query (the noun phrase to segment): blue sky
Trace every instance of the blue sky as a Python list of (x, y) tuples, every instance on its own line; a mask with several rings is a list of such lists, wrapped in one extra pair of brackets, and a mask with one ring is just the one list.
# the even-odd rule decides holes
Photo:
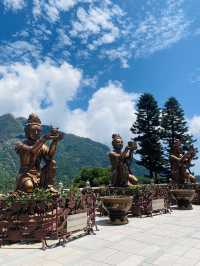
[[(200, 36), (200, 1), (194, 0), (102, 0), (2, 0), (0, 4), (0, 105), (0, 115), (9, 112), (17, 116), (26, 116), (31, 112), (37, 112), (44, 122), (59, 126), (62, 130), (109, 144), (112, 132), (119, 132), (126, 140), (131, 136), (129, 129), (135, 118), (134, 112), (138, 96), (144, 92), (151, 92), (158, 101), (161, 108), (168, 97), (175, 96), (183, 106), (190, 129), (196, 138), (200, 137), (200, 112), (199, 108), (200, 68), (200, 56), (199, 52)], [(200, 173), (200, 162), (198, 161), (195, 170)]]

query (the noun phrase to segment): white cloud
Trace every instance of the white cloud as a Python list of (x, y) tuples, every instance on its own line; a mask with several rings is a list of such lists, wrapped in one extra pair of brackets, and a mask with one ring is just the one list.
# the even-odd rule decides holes
[(0, 55), (1, 53), (0, 59), (0, 63), (10, 62), (17, 61), (28, 62), (39, 61), (41, 58), (41, 48), (39, 44), (35, 45), (30, 43), (26, 41), (19, 41), (21, 40), (10, 43), (7, 43), (0, 45)]
[(3, 0), (3, 3), (7, 9), (11, 9), (15, 11), (15, 10), (19, 10), (23, 8), (24, 8), (25, 4), (25, 1), (23, 0)]
[(178, 42), (182, 39), (187, 37), (188, 35), (191, 22), (187, 17), (184, 10), (182, 6), (183, 2), (182, 0), (167, 0), (161, 5), (153, 0), (150, 0), (145, 3), (140, 10), (136, 10), (135, 17), (132, 18), (132, 22), (126, 23), (126, 35), (123, 36), (124, 40), (123, 40), (121, 45), (117, 47), (113, 47), (109, 50), (104, 49), (101, 55), (109, 58), (112, 60), (118, 59), (121, 63), (122, 67), (128, 67), (128, 60), (131, 58), (140, 58), (148, 56), (153, 54), (159, 51), (167, 48)]
[(64, 29), (60, 28), (62, 29), (58, 29), (57, 31), (58, 35), (58, 40), (59, 38), (58, 44), (66, 45), (67, 46), (72, 44), (70, 39), (66, 32), (65, 33)]
[(195, 137), (199, 137), (200, 135), (200, 116), (195, 116), (197, 115), (193, 116), (191, 120), (189, 120), (189, 127), (190, 133), (194, 135)]
[(34, 17), (39, 17), (41, 14), (41, 9), (40, 0), (33, 0), (33, 13)]
[[(143, 1), (143, 4), (137, 6), (133, 3), (136, 7), (133, 13), (127, 9), (129, 2), (117, 4), (109, 0), (33, 0), (33, 9), (32, 11), (34, 19), (31, 16), (22, 32), (30, 35), (13, 35), (13, 43), (8, 44), (9, 49), (8, 58), (13, 59), (12, 54), (20, 53), (22, 59), (30, 57), (31, 62), (31, 53), (23, 53), (24, 49), (20, 48), (15, 49), (14, 45), (19, 42), (26, 42), (29, 37), (30, 45), (34, 45), (37, 51), (41, 50), (45, 57), (55, 58), (59, 62), (66, 60), (70, 60), (74, 52), (78, 55), (84, 55), (89, 58), (97, 51), (96, 59), (99, 55), (99, 59), (106, 58), (113, 60), (119, 60), (123, 68), (128, 67), (128, 62), (130, 58), (139, 58), (151, 55), (158, 51), (168, 48), (189, 35), (191, 22), (187, 16), (183, 0), (169, 0), (163, 1), (153, 0)], [(22, 8), (25, 1), (19, 0), (4, 0), (5, 3)], [(1, 45), (0, 48), (5, 48), (5, 45)], [(55, 42), (58, 45), (50, 45)], [(5, 58), (4, 54), (2, 53), (1, 57)], [(46, 45), (48, 41), (49, 45)]]
[(78, 0), (38, 0), (34, 0), (34, 4), (33, 13), (35, 18), (42, 16), (42, 15), (47, 17), (45, 18), (52, 22), (56, 22), (60, 17), (60, 12), (65, 12), (69, 10), (75, 6), (77, 4)]
[(70, 118), (67, 124), (66, 130), (75, 134), (82, 136), (88, 137), (95, 140), (103, 143), (110, 144), (111, 138), (112, 133), (119, 133), (123, 136), (126, 141), (130, 138), (130, 128), (132, 124), (135, 120), (135, 105), (138, 95), (133, 93), (129, 93), (125, 91), (120, 83), (115, 83), (111, 82), (105, 87), (103, 87), (96, 91), (90, 99), (88, 107), (86, 111), (79, 109), (72, 111)]
[[(75, 96), (80, 85), (82, 75), (80, 71), (65, 63), (59, 66), (56, 66), (47, 61), (39, 65), (35, 68), (28, 64), (23, 64), (17, 63), (10, 66), (0, 66), (0, 73), (1, 77), (0, 82), (0, 114), (8, 113), (12, 113), (16, 116), (28, 116), (29, 113), (36, 112), (41, 115), (45, 122), (52, 122), (60, 124), (66, 120), (65, 113), (67, 113), (66, 102), (72, 100)], [(46, 109), (42, 109), (41, 104), (44, 100), (52, 104)]]
[(182, 1), (176, 1), (168, 0), (167, 3), (166, 9), (164, 8), (151, 13), (147, 12), (147, 13), (144, 17), (139, 23), (132, 37), (133, 41), (131, 45), (133, 50), (135, 53), (135, 57), (140, 57), (155, 53), (155, 52), (166, 48), (177, 42), (183, 38), (187, 35), (187, 31), (191, 21), (188, 21), (182, 8), (181, 7)]
[(69, 106), (69, 102), (75, 99), (79, 89), (84, 82), (81, 71), (66, 63), (59, 66), (53, 65), (47, 61), (34, 68), (29, 64), (23, 64), (17, 63), (10, 66), (0, 65), (0, 115), (7, 113), (11, 113), (18, 117), (19, 116), (27, 117), (32, 112), (36, 112), (41, 118), (43, 122), (59, 127), (64, 131), (91, 138), (102, 143), (110, 144), (110, 139), (113, 132), (119, 133), (127, 140), (130, 136), (130, 128), (135, 119), (135, 102), (137, 98), (137, 94), (126, 92), (120, 83), (116, 83), (111, 82), (106, 86), (99, 89), (94, 93), (89, 101), (87, 110), (78, 109), (70, 110)]
[[(76, 21), (72, 23), (72, 29), (70, 33), (72, 37), (78, 37), (83, 41), (81, 42), (86, 43), (89, 41), (88, 49), (95, 49), (103, 44), (107, 44), (112, 43), (119, 37), (119, 29), (113, 22), (113, 16), (116, 15), (112, 8), (110, 10), (107, 6), (106, 8), (90, 6), (92, 7), (87, 10), (81, 7), (78, 8), (77, 13), (77, 19)], [(94, 37), (96, 36), (95, 40), (89, 40), (89, 38)]]
[(113, 61), (114, 60), (119, 60), (121, 64), (122, 68), (128, 68), (129, 66), (128, 61), (132, 55), (131, 55), (128, 46), (126, 49), (125, 46), (121, 46), (121, 47), (114, 49), (112, 49), (105, 51), (105, 49), (101, 55), (103, 57), (107, 56), (106, 57)]
[(61, 10), (66, 11), (73, 7), (78, 1), (76, 0), (56, 0), (54, 1), (57, 7)]

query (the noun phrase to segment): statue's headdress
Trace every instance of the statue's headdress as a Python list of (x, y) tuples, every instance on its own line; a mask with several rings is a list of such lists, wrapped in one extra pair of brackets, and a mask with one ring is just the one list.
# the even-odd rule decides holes
[(118, 139), (119, 140), (120, 139), (123, 143), (122, 137), (118, 134), (114, 133), (116, 134), (112, 134), (112, 145), (114, 146)]
[(41, 125), (42, 127), (41, 121), (37, 115), (33, 113), (31, 114), (30, 114), (24, 128), (25, 134), (28, 138), (29, 134), (29, 132), (30, 128), (35, 127), (39, 130), (41, 130)]
[(117, 139), (122, 139), (120, 135), (115, 133), (113, 134), (112, 135), (112, 139), (113, 141)]
[(112, 135), (112, 139), (120, 138), (122, 137), (118, 134), (114, 133)]
[(41, 126), (41, 120), (40, 119), (36, 114), (32, 113), (33, 114), (30, 114), (26, 124), (26, 126), (33, 125)]

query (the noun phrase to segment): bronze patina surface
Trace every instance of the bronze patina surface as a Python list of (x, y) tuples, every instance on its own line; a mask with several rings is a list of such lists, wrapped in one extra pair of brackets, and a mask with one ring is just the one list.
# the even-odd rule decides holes
[(171, 156), (170, 155), (171, 169), (172, 173), (171, 171), (172, 180), (177, 183), (179, 184), (190, 183), (188, 182), (195, 183), (196, 179), (190, 172), (189, 169), (190, 165), (196, 154), (196, 150), (195, 149), (192, 145), (190, 146), (188, 151), (184, 153), (182, 148), (180, 140), (177, 139), (174, 144)]
[(170, 155), (171, 163), (171, 174), (173, 182), (177, 184), (179, 188), (171, 190), (172, 195), (173, 195), (176, 200), (179, 209), (185, 209), (187, 210), (192, 209), (192, 203), (191, 203), (195, 195), (195, 190), (191, 189), (191, 183), (195, 183), (196, 182), (196, 178), (192, 175), (189, 169), (190, 165), (196, 154), (196, 152), (195, 148), (191, 145), (188, 150), (187, 152), (184, 152), (181, 146), (181, 140), (177, 139), (174, 144), (171, 156)]
[[(53, 159), (56, 152), (56, 148), (58, 143), (63, 137), (63, 133), (59, 132), (58, 129), (54, 128), (48, 133), (44, 136), (40, 137), (42, 126), (41, 121), (36, 114), (31, 114), (29, 117), (25, 126), (25, 133), (26, 139), (22, 142), (17, 142), (15, 149), (20, 158), (20, 169), (16, 181), (16, 190), (20, 190), (26, 192), (32, 192), (34, 188), (51, 188), (53, 191), (54, 179), (56, 171), (56, 161)], [(45, 143), (48, 141), (51, 142), (49, 146)]]
[(130, 168), (133, 158), (133, 154), (136, 149), (137, 149), (137, 145), (136, 143), (132, 141), (128, 142), (128, 144), (123, 151), (123, 140), (119, 134), (113, 134), (112, 137), (112, 143), (113, 149), (114, 150), (109, 153), (109, 157), (111, 164), (111, 172), (112, 170), (111, 179), (111, 186), (116, 187), (125, 187), (129, 185), (134, 185), (138, 183), (138, 182), (137, 178), (133, 175), (131, 171), (131, 166)]

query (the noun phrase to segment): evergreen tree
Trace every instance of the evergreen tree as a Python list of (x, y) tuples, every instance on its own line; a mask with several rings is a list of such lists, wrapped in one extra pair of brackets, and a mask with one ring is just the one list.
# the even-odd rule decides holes
[(180, 104), (175, 97), (170, 97), (166, 102), (162, 111), (161, 128), (162, 126), (162, 141), (163, 139), (165, 146), (166, 144), (165, 153), (165, 167), (168, 172), (168, 175), (170, 175), (170, 164), (169, 160), (175, 140), (178, 139), (182, 142), (184, 151), (188, 150), (189, 146), (196, 141), (191, 137), (193, 136), (189, 134), (187, 124), (185, 117), (184, 112)]
[(138, 142), (139, 146), (137, 153), (139, 154), (141, 160), (137, 163), (145, 167), (149, 170), (149, 174), (150, 178), (154, 178), (155, 182), (157, 183), (158, 174), (161, 172), (163, 163), (163, 152), (160, 140), (160, 111), (157, 102), (151, 94), (144, 93), (139, 99), (137, 106), (137, 116), (136, 121), (133, 125), (131, 129), (132, 133), (137, 136), (133, 139)]

